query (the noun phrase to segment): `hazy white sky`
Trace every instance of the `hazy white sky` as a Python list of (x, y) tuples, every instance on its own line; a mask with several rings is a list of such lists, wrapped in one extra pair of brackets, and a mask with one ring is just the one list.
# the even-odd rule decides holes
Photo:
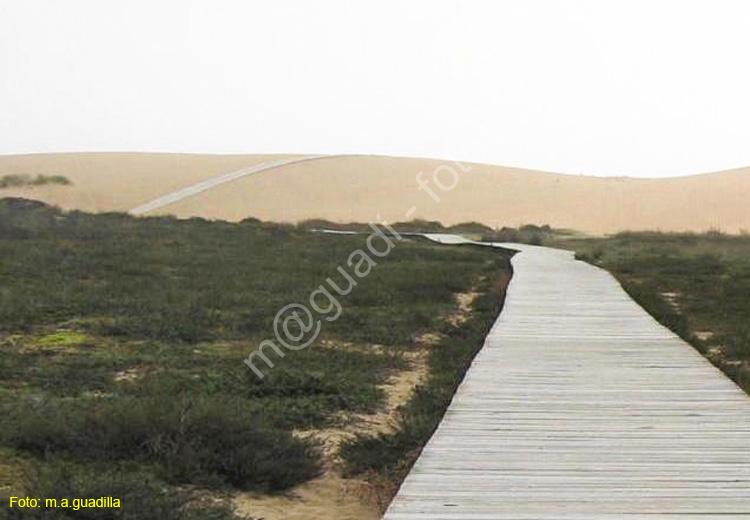
[(704, 172), (750, 165), (750, 1), (628, 1), (314, 0), (0, 0), (0, 153), (127, 150), (140, 151), (362, 153), (449, 158), (573, 173), (657, 176)]

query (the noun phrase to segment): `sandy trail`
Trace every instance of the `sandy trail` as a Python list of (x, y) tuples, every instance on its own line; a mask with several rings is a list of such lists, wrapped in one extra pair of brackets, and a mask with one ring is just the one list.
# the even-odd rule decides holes
[(152, 211), (161, 209), (184, 199), (197, 195), (202, 192), (242, 178), (251, 175), (282, 167), (288, 165), (330, 157), (318, 155), (319, 156), (310, 156), (286, 158), (265, 162), (235, 171), (216, 176), (173, 192), (169, 193), (147, 203), (138, 206), (130, 210), (130, 213), (134, 215), (142, 215)]

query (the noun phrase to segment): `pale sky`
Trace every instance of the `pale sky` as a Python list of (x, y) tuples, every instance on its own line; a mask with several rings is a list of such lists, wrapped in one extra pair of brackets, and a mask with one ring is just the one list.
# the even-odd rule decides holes
[(0, 0), (0, 154), (71, 151), (160, 151), (230, 153), (355, 153), (446, 158), (571, 173), (606, 175), (662, 176), (705, 172), (750, 165), (750, 1), (643, 1), (315, 0)]

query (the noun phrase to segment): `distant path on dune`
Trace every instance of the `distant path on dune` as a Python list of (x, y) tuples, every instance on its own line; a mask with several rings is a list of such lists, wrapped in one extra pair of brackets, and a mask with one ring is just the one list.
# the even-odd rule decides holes
[(149, 212), (169, 205), (202, 192), (239, 179), (244, 177), (289, 165), (320, 159), (328, 158), (343, 157), (340, 155), (313, 155), (308, 156), (289, 158), (266, 162), (242, 169), (223, 174), (201, 182), (164, 195), (144, 204), (138, 206), (130, 210), (129, 213), (135, 215), (141, 215)]
[[(411, 470), (383, 519), (388, 520), (705, 520), (750, 520), (750, 399), (693, 348), (645, 313), (608, 272), (574, 259), (573, 252), (519, 244), (484, 244), (519, 250), (512, 260), (514, 273), (503, 310), (453, 398), (445, 416)], [(426, 237), (445, 244), (474, 243), (459, 236), (431, 234)]]
[(259, 154), (70, 153), (0, 156), (0, 175), (63, 175), (71, 181), (71, 185), (42, 185), (0, 189), (0, 197), (18, 197), (38, 200), (68, 210), (95, 212), (130, 212), (136, 215), (171, 214), (178, 218), (197, 217), (235, 222), (251, 217), (266, 221), (294, 223), (316, 218), (333, 222), (368, 222), (377, 214), (389, 222), (402, 222), (414, 219), (437, 221), (447, 226), (468, 222), (478, 222), (494, 228), (536, 224), (600, 235), (630, 230), (705, 231), (713, 229), (736, 234), (750, 229), (750, 168), (679, 178), (644, 179), (567, 175), (463, 162), (471, 171), (462, 171), (455, 189), (442, 190), (435, 181), (452, 186), (451, 163), (440, 159), (407, 158), (367, 155)]

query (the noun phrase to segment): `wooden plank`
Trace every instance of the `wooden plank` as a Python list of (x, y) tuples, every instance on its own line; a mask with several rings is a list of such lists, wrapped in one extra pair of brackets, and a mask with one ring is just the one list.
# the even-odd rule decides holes
[[(750, 400), (741, 390), (695, 350), (658, 323), (639, 307), (607, 272), (574, 259), (570, 252), (533, 246), (501, 244), (521, 251), (513, 259), (514, 274), (503, 310), (457, 392), (445, 416), (385, 514), (385, 520), (622, 520), (668, 518), (672, 520), (729, 520), (750, 518)], [(469, 242), (459, 236), (429, 235), (432, 240), (450, 244)]]

